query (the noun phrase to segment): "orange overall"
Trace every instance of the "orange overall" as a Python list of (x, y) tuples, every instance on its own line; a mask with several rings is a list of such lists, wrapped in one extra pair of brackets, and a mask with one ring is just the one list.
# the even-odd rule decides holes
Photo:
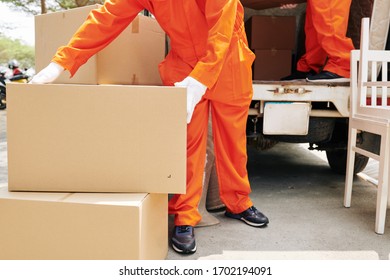
[(195, 109), (191, 122), (187, 127), (187, 179), (186, 194), (174, 195), (169, 202), (169, 214), (175, 214), (175, 225), (196, 225), (201, 219), (198, 208), (202, 190), (203, 173), (206, 151), (209, 109), (211, 109), (216, 166), (219, 177), (220, 195), (223, 202), (234, 213), (240, 213), (253, 205), (249, 197), (250, 187), (246, 167), (247, 160), (246, 145), (246, 124), (249, 106), (252, 96), (251, 65), (255, 56), (248, 48), (243, 22), (243, 8), (239, 0), (107, 0), (102, 8), (93, 11), (73, 37), (67, 46), (59, 48), (53, 60), (64, 67), (73, 75), (81, 65), (97, 52), (109, 44), (143, 9), (147, 9), (154, 15), (161, 26), (171, 39), (171, 50), (165, 59), (159, 66), (160, 74), (164, 85), (172, 85), (190, 76), (207, 86), (207, 91)]
[(306, 52), (297, 63), (297, 70), (304, 72), (308, 72), (313, 69), (317, 73), (322, 70), (332, 72), (346, 78), (350, 78), (350, 53), (354, 48), (353, 44), (351, 39), (346, 37), (351, 0), (307, 0), (305, 28), (306, 40), (305, 44)]

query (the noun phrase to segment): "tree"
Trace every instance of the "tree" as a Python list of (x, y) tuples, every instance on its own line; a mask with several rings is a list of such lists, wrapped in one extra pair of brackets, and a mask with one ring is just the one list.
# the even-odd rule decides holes
[(44, 14), (50, 11), (56, 11), (70, 9), (84, 6), (94, 4), (103, 4), (105, 0), (0, 0), (2, 2), (9, 4), (9, 6), (18, 10), (23, 11), (27, 13), (35, 15), (40, 14)]
[(31, 14), (36, 15), (42, 13), (47, 13), (47, 8), (48, 6), (51, 10), (52, 5), (47, 5), (46, 2), (49, 1), (49, 2), (52, 0), (0, 0), (2, 2), (7, 3), (7, 5), (11, 8)]
[(24, 44), (19, 40), (12, 39), (4, 36), (0, 36), (0, 62), (7, 62), (13, 59), (17, 59), (20, 64), (21, 68), (27, 68), (34, 67), (35, 61), (34, 54), (35, 56), (35, 51), (34, 47), (30, 46)]
[[(52, 11), (56, 11), (69, 9), (94, 4), (103, 4), (105, 0), (0, 0), (0, 2), (7, 4), (10, 8), (30, 14), (34, 15), (43, 14)], [(0, 63), (5, 63), (12, 59), (18, 60), (22, 68), (27, 68), (34, 67), (35, 62), (34, 59), (35, 52), (33, 47), (23, 44), (21, 40), (8, 38), (1, 30), (12, 29), (12, 26), (8, 25), (6, 23), (1, 25), (0, 34)]]

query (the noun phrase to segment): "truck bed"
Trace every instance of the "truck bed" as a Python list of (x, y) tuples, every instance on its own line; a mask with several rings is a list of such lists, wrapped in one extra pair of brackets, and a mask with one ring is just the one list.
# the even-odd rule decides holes
[(350, 91), (349, 83), (320, 83), (306, 82), (305, 80), (283, 81), (265, 81), (253, 80), (253, 101), (259, 101), (260, 105), (256, 109), (252, 108), (250, 111), (250, 115), (256, 115), (261, 116), (263, 112), (262, 110), (264, 103), (268, 101), (277, 102), (303, 102), (318, 103), (325, 104), (325, 106), (313, 106), (313, 108), (310, 115), (320, 117), (348, 117), (349, 113), (348, 103)]

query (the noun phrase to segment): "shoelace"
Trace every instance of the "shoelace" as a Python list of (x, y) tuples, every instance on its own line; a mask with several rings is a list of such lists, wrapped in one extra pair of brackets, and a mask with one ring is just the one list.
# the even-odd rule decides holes
[(190, 227), (188, 226), (179, 226), (178, 231), (179, 234), (190, 232)]
[(258, 210), (254, 207), (256, 206), (253, 206), (249, 208), (251, 212), (251, 213), (249, 214), (254, 215), (258, 213)]

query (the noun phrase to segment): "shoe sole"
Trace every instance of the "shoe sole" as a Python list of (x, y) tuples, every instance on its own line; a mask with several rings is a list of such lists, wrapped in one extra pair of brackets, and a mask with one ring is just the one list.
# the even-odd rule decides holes
[(297, 78), (285, 80), (279, 80), (282, 82), (286, 82), (299, 81), (303, 81), (307, 79), (308, 78), (302, 77), (304, 78)]
[(245, 219), (246, 218), (241, 218), (238, 220), (240, 220), (249, 225), (255, 227), (263, 227), (267, 225), (269, 223), (264, 223), (258, 224), (260, 223), (254, 223)]
[(193, 249), (189, 250), (184, 250), (180, 249), (177, 247), (172, 243), (172, 248), (177, 252), (183, 254), (191, 254), (195, 253), (197, 248), (196, 249), (196, 244), (195, 247)]
[(350, 82), (350, 79), (346, 78), (342, 78), (328, 79), (323, 79), (311, 80), (308, 78), (306, 78), (307, 83), (308, 82), (315, 83), (339, 83)]
[(225, 216), (238, 220), (239, 220), (251, 226), (256, 227), (263, 227), (267, 225), (268, 223), (269, 222), (259, 223), (255, 223), (245, 219), (244, 217), (234, 215), (234, 214), (227, 212), (225, 212)]

